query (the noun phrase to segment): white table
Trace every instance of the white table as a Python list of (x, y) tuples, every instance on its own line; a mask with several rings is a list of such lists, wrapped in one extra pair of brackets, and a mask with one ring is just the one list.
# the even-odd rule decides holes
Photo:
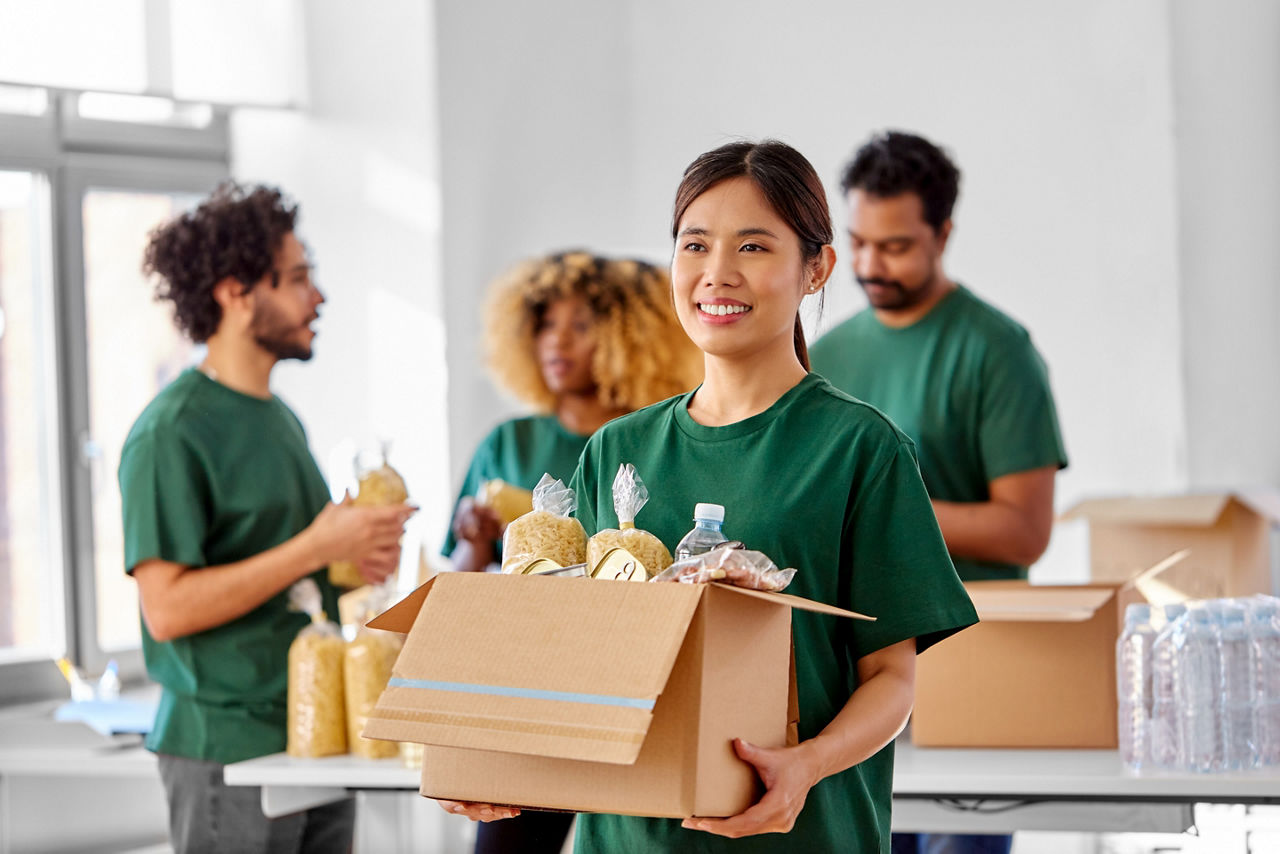
[[(1116, 750), (1054, 750), (922, 749), (900, 740), (894, 767), (894, 830), (946, 832), (1010, 832), (1022, 830), (1182, 832), (1192, 824), (1192, 806), (1197, 803), (1280, 804), (1280, 772), (1262, 774), (1130, 776), (1124, 772)], [(396, 760), (365, 760), (345, 756), (306, 761), (274, 754), (227, 767), (225, 778), (230, 785), (262, 785), (264, 812), (278, 815), (350, 796), (351, 791), (417, 791), (418, 772), (402, 768)]]

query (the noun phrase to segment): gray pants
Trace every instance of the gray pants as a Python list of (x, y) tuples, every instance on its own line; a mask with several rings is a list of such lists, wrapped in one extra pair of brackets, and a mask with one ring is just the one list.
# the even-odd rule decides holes
[(215, 762), (158, 754), (159, 770), (168, 800), (171, 843), (176, 854), (203, 854), (217, 852), (256, 853), (296, 852), (304, 854), (347, 854), (351, 851), (354, 825), (354, 800), (349, 800), (273, 819), (265, 817), (261, 808), (261, 791), (259, 787), (227, 786), (223, 781), (223, 765)]

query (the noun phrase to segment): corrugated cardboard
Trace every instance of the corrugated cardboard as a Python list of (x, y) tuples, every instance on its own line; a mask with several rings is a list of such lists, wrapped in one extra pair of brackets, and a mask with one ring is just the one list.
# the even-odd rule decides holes
[(1100, 582), (1119, 583), (1132, 576), (1135, 570), (1179, 549), (1190, 549), (1188, 560), (1165, 576), (1165, 583), (1196, 599), (1241, 596), (1273, 592), (1276, 556), (1273, 552), (1272, 528), (1280, 522), (1280, 494), (1268, 489), (1256, 491), (1158, 497), (1107, 498), (1082, 501), (1063, 515), (1065, 519), (1087, 519), (1090, 528), (1090, 578)]
[(965, 583), (981, 622), (929, 650), (917, 659), (915, 702), (911, 725), (913, 744), (934, 747), (1111, 748), (1117, 747), (1115, 646), (1126, 606), (1149, 596), (1167, 596), (1172, 592), (1159, 582), (1189, 554), (1182, 551), (1121, 585), (1033, 586), (1024, 581), (988, 581)]
[(461, 573), (439, 575), (369, 625), (409, 633), (391, 678), (363, 734), (369, 737), (424, 743), (422, 793), (430, 797), (557, 809), (672, 817), (733, 815), (759, 799), (755, 771), (732, 752), (732, 737), (767, 746), (782, 746), (795, 734), (794, 672), (791, 660), (790, 609), (795, 607), (848, 617), (860, 615), (783, 594), (770, 594), (717, 585), (643, 584), (586, 579)]

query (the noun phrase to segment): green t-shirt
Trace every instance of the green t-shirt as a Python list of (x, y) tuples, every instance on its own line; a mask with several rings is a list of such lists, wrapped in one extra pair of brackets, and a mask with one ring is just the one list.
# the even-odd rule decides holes
[[(301, 422), (278, 398), (264, 400), (238, 393), (192, 369), (181, 374), (148, 405), (132, 428), (123, 448), (118, 478), (122, 494), (126, 570), (131, 573), (140, 562), (157, 558), (198, 569), (241, 561), (280, 544), (305, 529), (330, 498), (326, 484), (309, 450)], [(289, 610), (286, 590), (245, 615), (222, 626), (166, 642), (155, 641), (142, 621), (143, 648), (149, 676), (163, 687), (156, 721), (146, 743), (149, 749), (161, 753), (226, 763), (282, 751), (286, 745), (287, 657), (290, 644), (309, 620), (305, 614)], [(336, 592), (322, 569), (311, 575), (319, 583), (327, 614), (337, 619)]]
[[(859, 657), (914, 637), (920, 650), (976, 621), (976, 614), (953, 569), (917, 469), (910, 441), (876, 410), (841, 393), (816, 374), (810, 374), (764, 412), (728, 426), (710, 427), (697, 424), (686, 411), (692, 392), (652, 406), (608, 424), (590, 439), (573, 482), (578, 496), (578, 516), (589, 533), (618, 525), (610, 490), (620, 463), (631, 462), (652, 496), (634, 521), (673, 549), (691, 527), (694, 504), (709, 501), (726, 507), (723, 533), (799, 572), (786, 592), (878, 617), (873, 623), (797, 611), (792, 614), (802, 739), (812, 738), (836, 716), (858, 685), (855, 666)], [(822, 780), (811, 792), (792, 832), (785, 838), (771, 834), (736, 841), (682, 828), (677, 820), (582, 814), (577, 831), (577, 852), (738, 851), (808, 851), (889, 852), (893, 753), (892, 743), (864, 763)]]
[[(498, 479), (531, 491), (546, 472), (568, 484), (589, 437), (569, 432), (554, 415), (540, 415), (513, 419), (496, 426), (476, 449), (454, 507), (466, 496), (474, 496), (485, 481)], [(447, 535), (442, 552), (446, 555), (451, 554), (456, 546), (456, 540), (451, 530)], [(495, 542), (495, 555), (500, 558), (500, 542)]]
[[(932, 499), (954, 502), (984, 502), (990, 500), (989, 483), (1002, 476), (1048, 466), (1066, 467), (1067, 462), (1046, 366), (1023, 327), (959, 285), (918, 322), (901, 330), (884, 326), (868, 308), (825, 334), (810, 350), (812, 368), (839, 389), (880, 409), (916, 443), (922, 478)], [(956, 558), (954, 563), (962, 580), (977, 580), (1025, 577), (1026, 567)]]

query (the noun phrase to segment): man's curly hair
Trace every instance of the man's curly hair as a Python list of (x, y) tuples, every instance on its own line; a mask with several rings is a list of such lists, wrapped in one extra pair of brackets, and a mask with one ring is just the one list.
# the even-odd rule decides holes
[(187, 212), (151, 231), (141, 267), (145, 275), (159, 277), (155, 293), (157, 301), (172, 300), (176, 325), (194, 342), (202, 343), (215, 333), (222, 319), (221, 308), (212, 296), (215, 284), (231, 276), (249, 289), (273, 269), (274, 257), (286, 235), (294, 230), (298, 209), (278, 189), (266, 186), (248, 188), (226, 181), (193, 211)]
[(486, 314), (486, 347), (490, 370), (496, 381), (520, 400), (540, 412), (552, 412), (557, 398), (545, 384), (535, 351), (536, 331), (548, 307), (558, 300), (578, 296), (588, 304), (595, 317), (598, 341), (592, 365), (600, 402), (605, 406), (634, 410), (692, 389), (702, 380), (702, 355), (684, 332), (675, 314), (667, 272), (640, 260), (603, 258), (583, 251), (569, 251), (522, 262), (492, 283)]

